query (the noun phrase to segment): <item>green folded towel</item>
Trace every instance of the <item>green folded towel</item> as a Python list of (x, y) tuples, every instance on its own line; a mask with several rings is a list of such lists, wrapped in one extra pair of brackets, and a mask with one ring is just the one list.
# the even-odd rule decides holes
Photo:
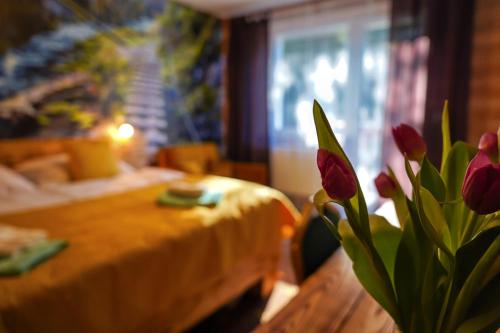
[(0, 276), (15, 275), (20, 275), (30, 270), (42, 262), (62, 251), (68, 244), (66, 240), (51, 240), (49, 241), (44, 241), (34, 246), (24, 250), (20, 253), (12, 257), (0, 259)]
[(218, 204), (222, 198), (223, 194), (221, 192), (209, 191), (205, 191), (200, 197), (196, 198), (191, 198), (174, 195), (168, 192), (165, 192), (158, 197), (157, 203), (162, 206), (188, 207), (201, 206), (214, 206)]

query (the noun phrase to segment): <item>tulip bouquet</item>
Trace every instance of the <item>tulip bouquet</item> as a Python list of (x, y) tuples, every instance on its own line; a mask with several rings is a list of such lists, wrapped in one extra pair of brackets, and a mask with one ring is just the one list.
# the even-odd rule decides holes
[[(407, 175), (412, 185), (412, 196), (407, 196), (390, 168), (376, 178), (375, 184), (381, 197), (393, 199), (400, 227), (391, 226), (383, 217), (369, 214), (359, 182), (350, 162), (337, 140), (320, 105), (315, 101), (313, 110), (319, 144), (317, 162), (322, 178), (322, 189), (316, 193), (314, 199), (316, 207), (331, 232), (340, 239), (344, 249), (352, 260), (354, 272), (365, 289), (393, 318), (400, 331), (408, 333), (420, 332), (492, 332), (500, 326), (500, 174), (498, 134), (490, 133), (483, 136), (477, 149), (462, 142), (450, 143), (447, 106), (443, 109), (442, 124), (443, 147), (441, 164), (439, 170), (426, 158), (426, 143), (414, 129), (404, 124), (393, 129), (393, 136), (405, 162)], [(343, 206), (348, 219), (335, 224), (324, 215), (324, 204), (333, 201)]]

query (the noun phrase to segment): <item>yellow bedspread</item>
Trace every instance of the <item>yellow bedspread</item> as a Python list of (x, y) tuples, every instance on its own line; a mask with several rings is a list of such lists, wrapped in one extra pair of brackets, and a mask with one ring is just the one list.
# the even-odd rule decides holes
[(0, 278), (0, 332), (96, 332), (160, 332), (180, 315), (177, 311), (182, 299), (209, 288), (212, 282), (248, 257), (262, 257), (279, 259), (281, 228), (294, 223), (297, 213), (283, 194), (266, 187), (233, 179), (217, 177), (204, 177), (203, 182), (209, 187), (224, 192), (224, 198), (216, 208), (199, 207), (188, 209), (155, 206), (155, 199), (167, 186), (159, 185), (129, 192), (62, 206), (9, 215), (0, 216), (1, 223), (25, 227), (46, 229), (51, 237), (69, 240), (69, 248), (22, 277)]

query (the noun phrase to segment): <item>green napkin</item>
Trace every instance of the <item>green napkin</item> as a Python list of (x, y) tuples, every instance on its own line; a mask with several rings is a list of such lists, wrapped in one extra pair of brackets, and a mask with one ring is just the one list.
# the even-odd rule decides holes
[(174, 195), (168, 192), (165, 192), (160, 195), (157, 200), (157, 203), (162, 206), (188, 207), (201, 206), (214, 206), (218, 204), (222, 198), (223, 194), (221, 192), (209, 191), (205, 191), (200, 197), (196, 198), (191, 198)]
[(34, 246), (24, 250), (15, 256), (2, 259), (0, 259), (0, 276), (15, 275), (20, 275), (30, 270), (40, 263), (55, 255), (67, 246), (67, 241), (63, 240), (52, 240), (48, 241), (44, 241)]

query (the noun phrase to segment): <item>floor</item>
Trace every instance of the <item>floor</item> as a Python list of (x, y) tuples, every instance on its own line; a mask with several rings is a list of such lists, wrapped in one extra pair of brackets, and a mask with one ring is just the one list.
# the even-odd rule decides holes
[(260, 324), (260, 318), (266, 306), (268, 299), (262, 299), (258, 294), (250, 292), (248, 292), (239, 299), (228, 305), (227, 305), (188, 331), (190, 333), (207, 333), (216, 332), (239, 333), (250, 332)]
[(389, 315), (363, 288), (357, 279), (352, 268), (352, 262), (345, 252), (339, 249), (332, 255), (309, 277), (301, 285), (300, 292), (277, 314), (269, 321), (259, 326), (253, 333), (348, 333), (385, 333), (394, 332), (394, 322)]

